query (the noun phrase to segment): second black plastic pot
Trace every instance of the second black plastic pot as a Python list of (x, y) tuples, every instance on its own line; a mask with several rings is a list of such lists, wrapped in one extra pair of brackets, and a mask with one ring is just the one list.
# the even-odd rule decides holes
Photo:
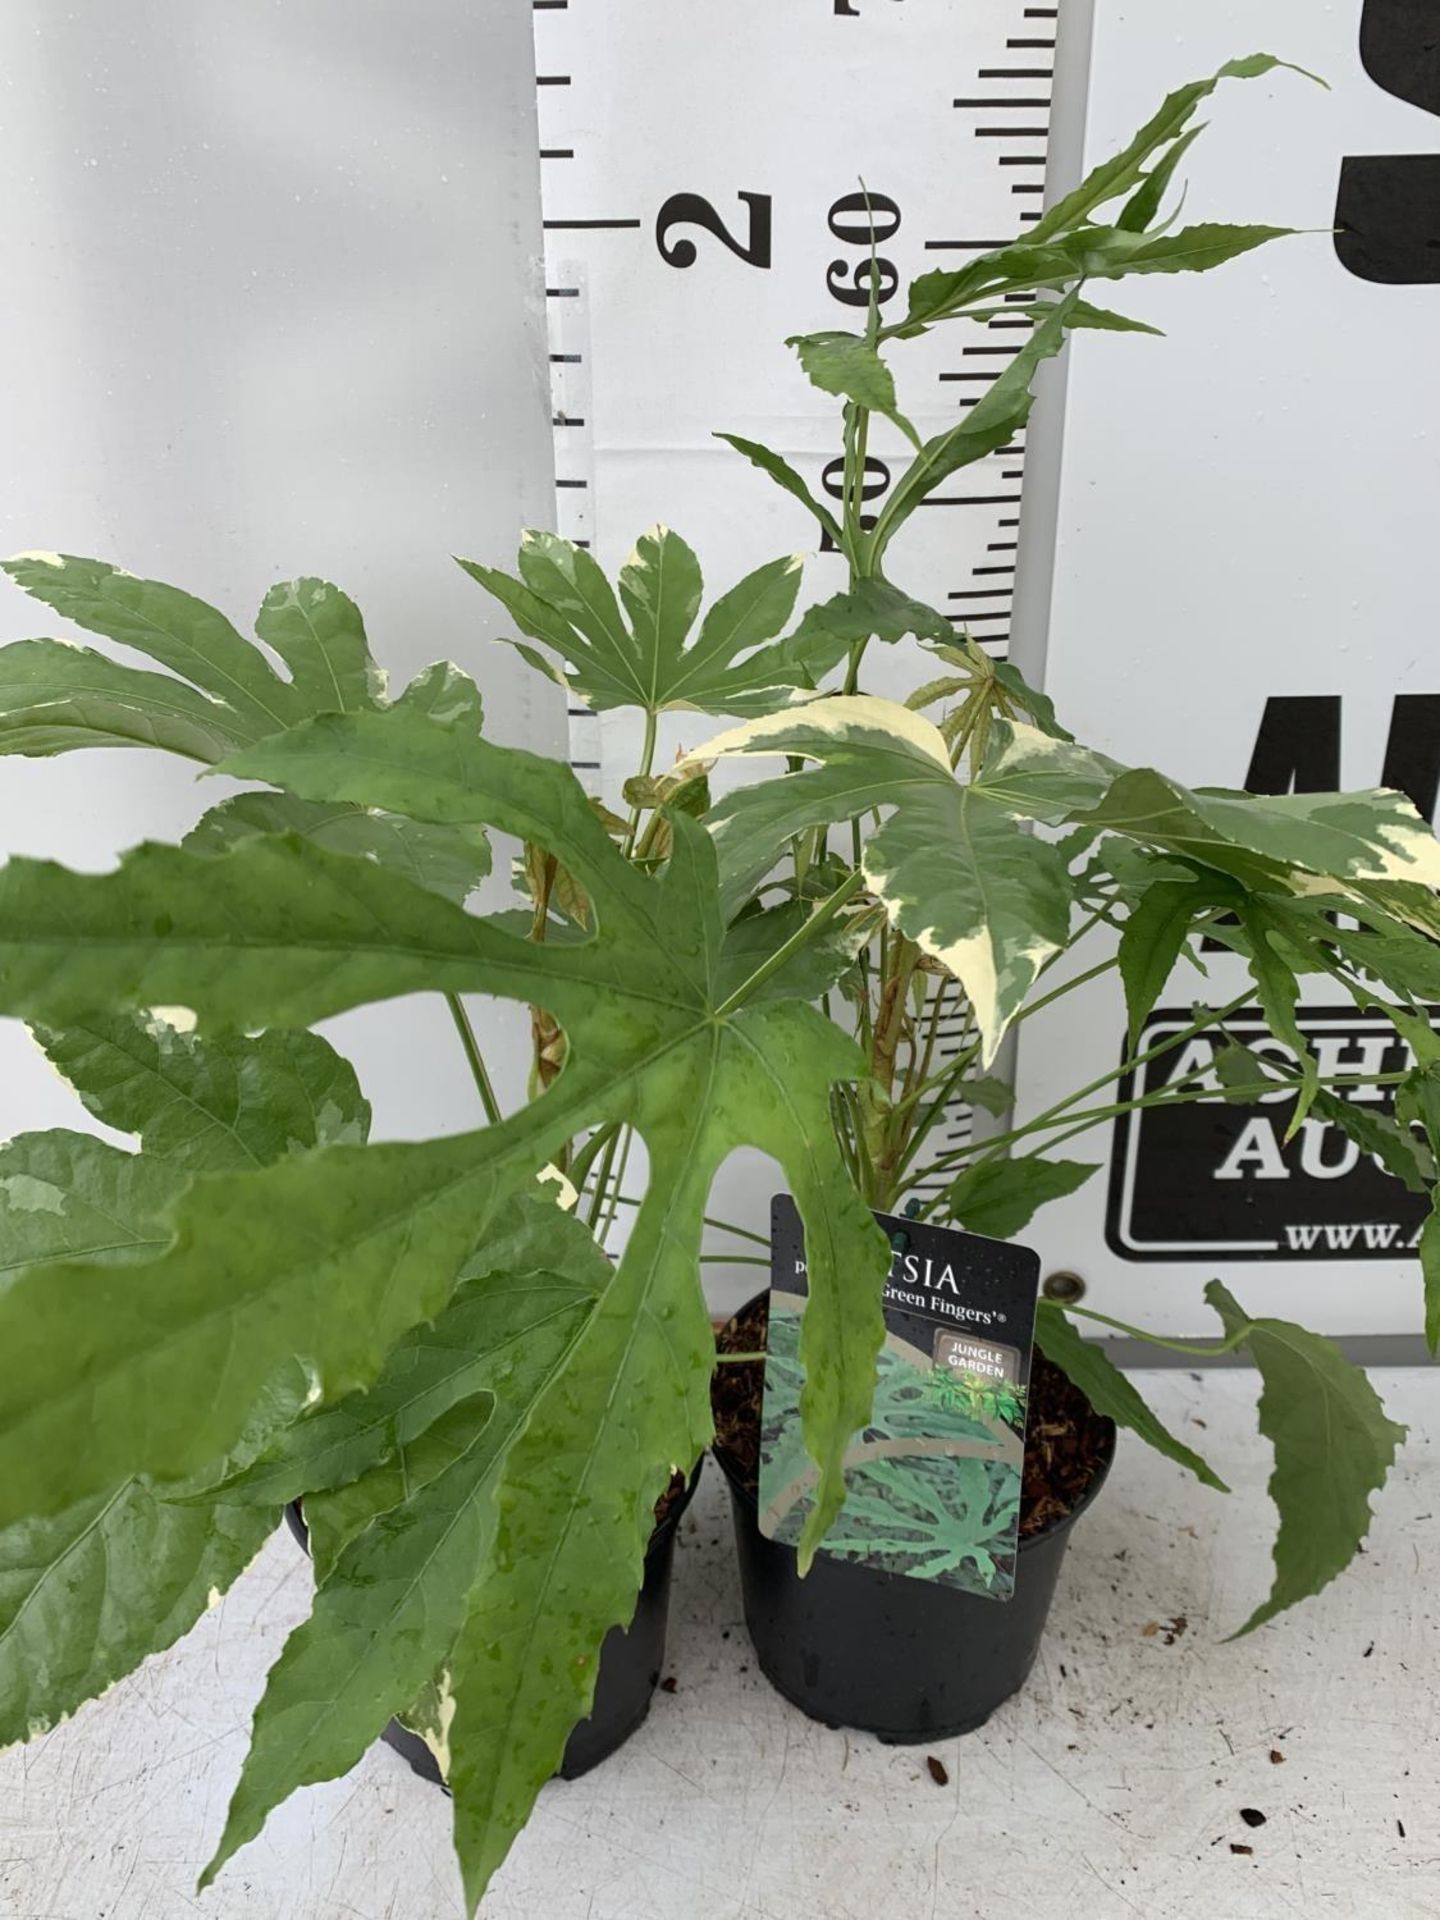
[(1070, 1513), (1019, 1543), (1014, 1596), (1002, 1603), (930, 1581), (849, 1564), (818, 1554), (806, 1578), (799, 1577), (795, 1548), (760, 1534), (756, 1494), (739, 1462), (717, 1447), (714, 1452), (730, 1486), (746, 1623), (762, 1671), (779, 1692), (811, 1717), (831, 1726), (862, 1729), (891, 1744), (916, 1744), (974, 1731), (1023, 1686), (1035, 1661), (1074, 1522), (1096, 1499), (1113, 1459), (1114, 1427), (1109, 1425), (1109, 1448), (1084, 1497)]
[[(572, 1729), (558, 1772), (560, 1778), (573, 1779), (585, 1774), (619, 1748), (644, 1722), (663, 1667), (674, 1552), (680, 1521), (693, 1496), (702, 1469), (698, 1464), (683, 1493), (673, 1501), (651, 1536), (635, 1613), (628, 1628), (613, 1628), (602, 1643), (591, 1714)], [(381, 1737), (422, 1777), (443, 1788), (443, 1777), (434, 1755), (422, 1737), (392, 1718)], [(308, 1551), (308, 1534), (297, 1502), (285, 1509), (292, 1532)]]

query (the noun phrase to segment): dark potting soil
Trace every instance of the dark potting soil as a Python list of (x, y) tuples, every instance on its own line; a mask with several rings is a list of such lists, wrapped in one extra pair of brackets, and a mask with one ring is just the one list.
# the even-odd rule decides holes
[[(1111, 1442), (1110, 1423), (1095, 1412), (1086, 1398), (1038, 1349), (1034, 1351), (1030, 1386), (1019, 1536), (1027, 1538), (1070, 1513), (1078, 1505), (1105, 1462)], [(717, 1445), (739, 1468), (748, 1490), (757, 1492), (759, 1445), (763, 1391), (763, 1361), (724, 1363), (717, 1368), (713, 1389)], [(747, 1353), (764, 1351), (768, 1326), (768, 1296), (762, 1296), (719, 1329), (716, 1342), (720, 1352)]]
[(655, 1526), (657, 1530), (664, 1525), (678, 1503), (682, 1501), (688, 1485), (686, 1475), (676, 1472), (665, 1490), (656, 1502), (654, 1510)]

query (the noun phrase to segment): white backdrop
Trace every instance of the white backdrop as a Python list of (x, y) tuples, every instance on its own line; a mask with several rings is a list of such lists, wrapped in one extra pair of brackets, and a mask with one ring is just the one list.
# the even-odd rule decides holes
[[(1360, 0), (1319, 7), (1310, 0), (1097, 0), (1086, 149), (1092, 161), (1131, 132), (1169, 87), (1261, 46), (1326, 77), (1330, 93), (1288, 74), (1229, 87), (1202, 111), (1212, 125), (1188, 159), (1188, 218), (1255, 220), (1315, 230), (1207, 275), (1117, 289), (1116, 304), (1167, 329), (1163, 342), (1093, 334), (1072, 345), (1065, 408), (1036, 428), (1048, 456), (1063, 433), (1045, 681), (1067, 723), (1082, 737), (1131, 761), (1154, 762), (1192, 783), (1243, 785), (1268, 697), (1340, 696), (1342, 783), (1379, 784), (1395, 696), (1440, 694), (1431, 555), (1440, 513), (1439, 285), (1379, 285), (1346, 272), (1330, 238), (1342, 157), (1440, 149), (1437, 122), (1379, 89), (1358, 59)], [(1411, 1259), (1127, 1261), (1105, 1244), (1105, 1181), (1099, 1176), (1077, 1195), (1044, 1211), (1034, 1233), (1048, 1268), (1074, 1268), (1091, 1284), (1091, 1303), (1175, 1331), (1211, 1331), (1199, 1287), (1218, 1271), (1253, 1310), (1295, 1311), (1334, 1332), (1410, 1331), (1419, 1325), (1418, 1265)], [(1119, 1059), (1123, 1025), (1117, 993), (1097, 985), (1026, 1035), (1019, 1054), (1021, 1112), (1033, 1113)], [(1045, 651), (1044, 602), (1050, 559), (1029, 501), (1016, 646), (1031, 667)], [(1175, 981), (1162, 1003), (1183, 1006), (1204, 992), (1195, 974)], [(1100, 1159), (1107, 1143), (1100, 1132), (1065, 1151)], [(1291, 1174), (1288, 1194), (1305, 1217), (1305, 1184)], [(1321, 716), (1307, 708), (1310, 751)], [(1244, 975), (1204, 998), (1236, 993)]]
[[(561, 747), (563, 708), (483, 638), (494, 629), (488, 603), (448, 556), (511, 549), (521, 527), (551, 516), (530, 11), (444, 0), (404, 10), (380, 0), (188, 3), (8, 0), (0, 168), (7, 237), (0, 357), (5, 376), (0, 548), (87, 552), (191, 588), (247, 625), (270, 582), (303, 572), (332, 576), (360, 600), (377, 653), (397, 678), (450, 654), (481, 679), (495, 731), (508, 740)], [(157, 755), (121, 751), (0, 763), (0, 847), (97, 867), (146, 834), (174, 839), (221, 790)], [(475, 1123), (478, 1105), (442, 1001), (433, 996), (335, 1023), (377, 1107), (377, 1130), (415, 1137)], [(0, 1022), (0, 1133), (86, 1120), (15, 1022)], [(56, 618), (5, 584), (0, 591), (0, 640), (54, 631)], [(524, 1015), (506, 1018), (511, 1073), (521, 1066)]]

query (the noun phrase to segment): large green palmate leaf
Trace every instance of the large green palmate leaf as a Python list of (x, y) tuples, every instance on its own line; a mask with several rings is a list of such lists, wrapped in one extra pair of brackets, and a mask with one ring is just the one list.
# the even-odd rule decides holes
[[(565, 1073), (534, 1105), (482, 1133), (416, 1145), (322, 1148), (257, 1172), (198, 1177), (174, 1206), (174, 1245), (123, 1276), (83, 1264), (24, 1276), (0, 1302), (0, 1340), (20, 1363), (0, 1386), (0, 1512), (52, 1512), (132, 1472), (179, 1479), (226, 1452), (263, 1400), (276, 1429), (377, 1379), (396, 1339), (445, 1307), (457, 1273), (503, 1209), (577, 1132), (613, 1121), (633, 1123), (649, 1153), (651, 1181), (628, 1245), (567, 1367), (539, 1401), (499, 1476), (496, 1554), (475, 1603), (513, 1650), (501, 1700), (486, 1663), (455, 1656), (456, 1700), (469, 1691), (474, 1712), (457, 1707), (455, 1784), (472, 1889), (497, 1857), (589, 1698), (598, 1643), (632, 1608), (654, 1500), (675, 1466), (688, 1468), (709, 1436), (708, 1383), (714, 1345), (697, 1278), (702, 1209), (715, 1166), (737, 1145), (756, 1144), (779, 1159), (807, 1224), (812, 1294), (806, 1318), (808, 1438), (824, 1473), (807, 1556), (843, 1497), (843, 1448), (870, 1408), (887, 1246), (844, 1172), (829, 1120), (830, 1086), (862, 1070), (853, 1043), (769, 975), (753, 1002), (727, 965), (711, 841), (698, 825), (676, 816), (670, 864), (657, 880), (625, 863), (568, 769), (482, 742), (464, 716), (398, 705), (382, 712), (325, 717), (274, 739), (227, 770), (278, 781), (307, 802), (370, 805), (439, 824), (488, 824), (555, 851), (592, 900), (596, 930), (582, 941), (533, 947), (374, 863), (333, 854), (293, 834), (245, 839), (220, 857), (147, 847), (110, 875), (75, 876), (41, 863), (14, 862), (0, 879), (0, 1004), (55, 1024), (96, 1003), (191, 1006), (200, 1027), (306, 1023), (364, 1001), (435, 987), (496, 992), (547, 1006), (570, 1038)], [(60, 1443), (80, 1423), (95, 1439), (82, 1457)], [(799, 966), (791, 992), (809, 992), (814, 971)], [(299, 1356), (309, 1393), (290, 1383)]]
[(1249, 1317), (1219, 1281), (1211, 1281), (1204, 1291), (1233, 1341), (1243, 1340), (1262, 1378), (1259, 1427), (1274, 1446), (1275, 1466), (1268, 1488), (1281, 1518), (1274, 1548), (1276, 1574), (1271, 1593), (1238, 1631), (1245, 1634), (1303, 1598), (1318, 1592), (1348, 1565), (1362, 1543), (1371, 1521), (1370, 1496), (1383, 1484), (1406, 1429), (1389, 1420), (1364, 1371), (1346, 1360), (1334, 1343), (1289, 1321)]
[(810, 690), (845, 650), (830, 633), (809, 628), (777, 641), (795, 605), (803, 560), (794, 555), (765, 564), (717, 599), (688, 646), (704, 592), (700, 568), (692, 549), (670, 529), (658, 526), (641, 537), (619, 576), (621, 606), (602, 571), (586, 550), (547, 532), (527, 532), (519, 558), (521, 580), (467, 559), (459, 564), (503, 605), (527, 635), (560, 655), (564, 667), (516, 642), (526, 661), (598, 710), (630, 705), (654, 714), (673, 709), (696, 709), (725, 714), (763, 713), (788, 703), (798, 690)]
[[(152, 1018), (95, 1014), (83, 1025), (43, 1035), (46, 1049), (99, 1121), (139, 1136), (145, 1152), (132, 1154), (90, 1136), (61, 1132), (21, 1137), (0, 1150), (0, 1270), (7, 1277), (62, 1259), (115, 1267), (120, 1285), (135, 1262), (161, 1254), (173, 1238), (168, 1216), (194, 1171), (258, 1166), (331, 1140), (364, 1140), (370, 1112), (348, 1065), (318, 1036), (287, 1032), (203, 1042)], [(55, 1513), (18, 1521), (0, 1531), (0, 1742), (19, 1739), (55, 1722), (187, 1631), (248, 1563), (276, 1523), (275, 1502), (243, 1504), (197, 1491), (175, 1499), (133, 1474)], [(52, 1264), (34, 1275), (38, 1283), (64, 1284)]]

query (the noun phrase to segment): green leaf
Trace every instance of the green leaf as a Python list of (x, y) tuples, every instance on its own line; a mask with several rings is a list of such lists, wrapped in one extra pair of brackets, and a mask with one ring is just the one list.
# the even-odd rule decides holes
[(166, 1212), (186, 1182), (182, 1171), (171, 1165), (138, 1156), (91, 1136), (58, 1129), (42, 1133), (21, 1134), (0, 1147), (0, 1293), (29, 1271), (60, 1259), (136, 1261), (152, 1257), (167, 1246), (172, 1234), (165, 1222)]
[[(828, 991), (852, 968), (858, 951), (870, 937), (865, 930), (855, 931), (841, 919), (799, 948), (789, 962), (758, 989), (756, 1000), (790, 998), (815, 1001)], [(758, 968), (800, 931), (811, 915), (807, 903), (793, 900), (738, 919), (726, 932), (722, 960), (721, 989), (726, 995), (739, 990)]]
[[(975, 1010), (987, 1065), (1042, 966), (1068, 936), (1070, 893), (1065, 867), (1056, 849), (1015, 824), (1003, 783), (958, 784), (942, 736), (930, 722), (898, 705), (866, 696), (837, 696), (731, 730), (697, 750), (704, 759), (732, 753), (777, 753), (819, 759), (821, 768), (743, 789), (711, 811), (710, 825), (720, 852), (726, 907), (737, 910), (770, 868), (780, 847), (798, 831), (882, 808), (891, 810), (864, 847), (863, 873), (895, 925), (962, 982)], [(1036, 733), (1031, 736), (1046, 756), (1059, 762), (1075, 752)]]
[(489, 1563), (497, 1517), (495, 1497), (510, 1452), (543, 1397), (572, 1359), (599, 1297), (587, 1286), (555, 1276), (491, 1276), (476, 1285), (472, 1302), (483, 1310), (471, 1324), (487, 1326), (487, 1339), (476, 1351), (472, 1379), (487, 1388), (457, 1402), (402, 1445), (409, 1470), (396, 1501), (350, 1540), (322, 1576), (310, 1616), (289, 1637), (256, 1709), (251, 1746), (230, 1806), (224, 1835), (200, 1882), (208, 1886), (228, 1856), (259, 1832), (267, 1813), (301, 1785), (337, 1777), (353, 1767), (393, 1714), (407, 1705), (446, 1661), (466, 1619), (471, 1591)]
[(1273, 881), (1282, 868), (1344, 881), (1404, 881), (1432, 889), (1440, 885), (1440, 848), (1431, 829), (1405, 797), (1385, 789), (1339, 794), (1250, 795), (1218, 789), (1190, 789), (1150, 769), (1121, 772), (1098, 806), (1072, 814), (1073, 821), (1117, 831), (1248, 879)]
[[(571, 1140), (605, 1124), (632, 1124), (647, 1147), (651, 1179), (623, 1258), (568, 1365), (506, 1460), (495, 1497), (504, 1523), (474, 1605), (508, 1647), (503, 1677), (478, 1677), (453, 1781), (463, 1812), (471, 1882), (502, 1849), (584, 1705), (600, 1640), (632, 1607), (656, 1493), (708, 1440), (713, 1339), (697, 1275), (703, 1209), (715, 1168), (739, 1145), (775, 1155), (805, 1219), (811, 1276), (804, 1411), (809, 1444), (823, 1471), (806, 1559), (843, 1500), (843, 1452), (872, 1398), (887, 1244), (845, 1173), (829, 1117), (832, 1084), (864, 1071), (854, 1043), (804, 1003), (724, 1000), (714, 850), (702, 828), (677, 812), (668, 867), (654, 880), (624, 861), (569, 769), (485, 743), (461, 717), (446, 724), (402, 703), (381, 712), (327, 716), (277, 737), (244, 771), (277, 780), (311, 802), (370, 805), (443, 824), (487, 824), (555, 851), (594, 903), (595, 934), (554, 948), (519, 941), (368, 861), (341, 858), (286, 835), (245, 841), (221, 858), (150, 848), (110, 876), (8, 869), (4, 926), (63, 924), (72, 973), (9, 962), (8, 993), (55, 1009), (71, 997), (194, 1005), (201, 1025), (306, 1024), (324, 1009), (448, 983), (546, 1005), (570, 1039), (565, 1072), (539, 1101), (494, 1128), (424, 1144), (320, 1148), (255, 1173), (198, 1177), (174, 1205), (175, 1244), (143, 1268), (53, 1267), (17, 1281), (0, 1301), (0, 1518), (57, 1510), (130, 1472), (183, 1478), (254, 1432), (258, 1402), (274, 1430), (377, 1379), (397, 1338), (445, 1308), (459, 1271), (509, 1200)], [(455, 1659), (457, 1700), (481, 1660)], [(83, 1428), (91, 1444), (68, 1449), (63, 1437)]]
[(100, 652), (51, 640), (36, 638), (0, 648), (0, 753), (42, 757), (90, 746), (158, 748), (209, 764), (255, 738), (255, 731), (229, 707), (174, 678), (121, 665)]
[(1186, 946), (1187, 938), (1196, 915), (1205, 911), (1211, 903), (1202, 887), (1190, 882), (1162, 881), (1150, 885), (1124, 923), (1117, 952), (1129, 1017), (1129, 1037), (1133, 1047)]
[(801, 476), (780, 455), (759, 443), (728, 433), (717, 433), (715, 437), (732, 446), (753, 464), (772, 478), (782, 489), (801, 502), (838, 547), (843, 549), (844, 537), (839, 524), (832, 513), (816, 499)]
[(826, 636), (835, 643), (837, 660), (849, 644), (874, 637), (887, 645), (913, 635), (943, 642), (954, 641), (954, 626), (942, 612), (915, 600), (880, 577), (858, 580), (851, 589), (808, 609), (795, 636), (797, 643)]
[(1073, 307), (1073, 295), (1056, 303), (981, 399), (955, 426), (926, 441), (898, 481), (877, 518), (872, 545), (877, 560), (895, 531), (937, 486), (951, 474), (1006, 445), (1025, 424), (1033, 405), (1032, 383), (1040, 364), (1060, 351)]
[(982, 1108), (995, 1117), (1001, 1117), (1010, 1111), (1014, 1100), (1014, 1089), (1011, 1084), (993, 1076), (980, 1076), (964, 1080), (956, 1087), (954, 1097), (958, 1102)]
[(1131, 1381), (1108, 1356), (1101, 1342), (1086, 1340), (1059, 1307), (1042, 1298), (1036, 1318), (1035, 1341), (1043, 1353), (1085, 1394), (1097, 1411), (1135, 1433), (1155, 1449), (1191, 1472), (1205, 1485), (1226, 1493), (1229, 1488), (1200, 1456), (1173, 1435), (1148, 1406)]
[[(1363, 1101), (1345, 1098), (1342, 1094), (1319, 1086), (1313, 1093), (1310, 1109), (1317, 1119), (1334, 1126), (1359, 1145), (1412, 1192), (1429, 1192), (1436, 1179), (1436, 1156), (1410, 1128), (1379, 1107)], [(1224, 1044), (1216, 1049), (1213, 1062), (1215, 1074), (1229, 1100), (1249, 1104), (1272, 1088), (1287, 1086), (1296, 1091), (1300, 1084), (1299, 1076), (1277, 1072), (1274, 1058), (1260, 1053), (1227, 1035)]]
[(23, 1521), (0, 1532), (0, 1745), (36, 1736), (182, 1636), (250, 1562), (276, 1524), (276, 1510), (217, 1503), (201, 1507), (169, 1503), (141, 1481), (130, 1479), (50, 1518)]
[(1067, 325), (1072, 329), (1098, 330), (1137, 333), (1162, 337), (1162, 330), (1151, 325), (1077, 299), (1071, 307)]
[[(511, 611), (525, 630), (561, 654), (568, 672), (521, 648), (534, 664), (598, 711), (629, 705), (653, 714), (677, 708), (739, 714), (768, 712), (813, 687), (813, 674), (826, 670), (839, 655), (798, 634), (769, 646), (791, 613), (798, 588), (803, 559), (794, 555), (769, 563), (745, 578), (713, 605), (693, 645), (684, 645), (699, 611), (703, 582), (693, 551), (671, 530), (659, 526), (642, 537), (620, 575), (620, 595), (632, 624), (626, 632), (612, 598), (600, 605), (593, 562), (581, 569), (583, 553), (560, 571), (563, 593), (535, 562), (532, 548), (541, 536), (527, 536), (530, 586), (476, 563), (462, 560), (462, 567)], [(587, 582), (589, 617), (578, 619), (573, 582)], [(547, 536), (550, 561), (565, 544)]]
[(1298, 1020), (1300, 988), (1295, 968), (1295, 951), (1286, 937), (1287, 922), (1262, 899), (1245, 899), (1237, 913), (1248, 942), (1249, 970), (1256, 984), (1258, 999), (1271, 1032), (1288, 1046), (1302, 1069), (1296, 1099), (1286, 1134), (1287, 1140), (1298, 1130), (1318, 1091), (1319, 1066)]
[(636, 549), (620, 570), (620, 591), (641, 658), (651, 666), (654, 686), (678, 669), (688, 633), (699, 615), (705, 583), (701, 578), (701, 566), (683, 539), (665, 526), (658, 526), (636, 540)]
[(785, 343), (795, 348), (806, 375), (818, 390), (852, 400), (856, 405), (889, 418), (918, 446), (918, 439), (912, 425), (899, 413), (893, 375), (869, 339), (840, 331), (828, 331), (806, 336), (792, 336)]
[(1167, 147), (1133, 193), (1115, 222), (1118, 227), (1128, 231), (1142, 231), (1150, 227), (1158, 214), (1166, 191), (1181, 160), (1205, 127), (1201, 125), (1191, 127)]
[(1051, 738), (1067, 742), (1073, 742), (1073, 736), (1057, 721), (1052, 700), (1042, 691), (1031, 686), (1012, 662), (992, 660), (989, 664), (994, 678), (1011, 703), (1030, 716), (1038, 728)]
[(1389, 1420), (1364, 1371), (1348, 1362), (1331, 1341), (1285, 1320), (1249, 1317), (1220, 1282), (1211, 1280), (1204, 1292), (1232, 1340), (1243, 1340), (1262, 1378), (1259, 1428), (1273, 1444), (1276, 1464), (1268, 1487), (1281, 1519), (1274, 1549), (1276, 1576), (1270, 1595), (1238, 1631), (1247, 1633), (1298, 1601), (1321, 1590), (1350, 1562), (1370, 1528), (1370, 1496), (1383, 1484), (1406, 1429)]
[(320, 579), (304, 578), (274, 586), (265, 598), (255, 626), (258, 634), (289, 666), (293, 684), (309, 712), (354, 710), (380, 705), (385, 689), (384, 676), (372, 660), (359, 608), (340, 589)]
[(296, 834), (329, 851), (372, 860), (461, 905), (491, 870), (491, 849), (483, 829), (475, 826), (439, 826), (372, 809), (306, 802), (286, 793), (250, 792), (237, 795), (205, 814), (182, 840), (184, 848), (211, 855), (224, 853), (241, 841), (268, 834)]
[(37, 1035), (52, 1063), (80, 1095), (88, 1111), (103, 1124), (139, 1136), (143, 1150), (193, 1174), (267, 1165), (290, 1153), (330, 1144), (362, 1143), (368, 1133), (370, 1111), (350, 1065), (323, 1039), (307, 1032), (276, 1031), (253, 1037), (231, 1034), (202, 1040), (153, 1017), (94, 1014), (59, 1031), (43, 1030)]
[(216, 609), (170, 586), (136, 578), (103, 562), (53, 554), (30, 554), (2, 563), (20, 587), (78, 624), (151, 657), (171, 671), (163, 675), (122, 665), (102, 653), (51, 640), (24, 641), (0, 650), (0, 753), (48, 755), (86, 746), (152, 746), (210, 764), (317, 711), (379, 705), (385, 678), (370, 656), (358, 608), (335, 586), (310, 578), (272, 588), (257, 619), (257, 631), (291, 669), (291, 680), (279, 678), (262, 648), (245, 639)]
[(1207, 271), (1280, 238), (1291, 237), (1294, 230), (1261, 225), (1231, 225), (1204, 223), (1164, 235), (1134, 234), (1115, 229), (1084, 229), (1073, 245), (1078, 270), (1087, 278), (1120, 278), (1139, 274)]
[(998, 1239), (1009, 1239), (1024, 1229), (1041, 1206), (1078, 1190), (1098, 1169), (1098, 1164), (1051, 1159), (1039, 1154), (983, 1160), (962, 1172), (946, 1193), (946, 1204), (951, 1214), (966, 1230)]
[(190, 595), (162, 583), (138, 579), (103, 562), (63, 555), (17, 555), (2, 566), (21, 588), (78, 625), (145, 654), (221, 702), (220, 719), (231, 713), (254, 739), (292, 724), (309, 711), (296, 690), (275, 675), (258, 649), (240, 635), (222, 614)]
[[(525, 1196), (509, 1205), (487, 1234), (484, 1249), (465, 1262), (454, 1297), (434, 1320), (416, 1327), (396, 1343), (374, 1385), (331, 1406), (319, 1408), (283, 1432), (266, 1452), (218, 1489), (227, 1499), (273, 1505), (349, 1487), (378, 1469), (390, 1473), (400, 1462), (405, 1448), (459, 1401), (486, 1389), (505, 1355), (506, 1324), (529, 1325), (513, 1304), (496, 1320), (494, 1291), (482, 1285), (498, 1274), (509, 1281), (563, 1275), (566, 1285), (581, 1285), (596, 1294), (608, 1280), (611, 1267), (586, 1228), (547, 1198)], [(309, 1499), (306, 1508), (318, 1565), (327, 1558), (312, 1536), (317, 1532), (338, 1535), (343, 1528), (317, 1520), (317, 1500)], [(372, 1514), (398, 1502), (406, 1489), (402, 1483), (392, 1499), (378, 1502), (378, 1483), (371, 1483), (366, 1496)]]
[(1041, 244), (1069, 230), (1103, 205), (1139, 187), (1145, 177), (1145, 167), (1155, 153), (1186, 132), (1196, 108), (1227, 78), (1252, 79), (1280, 69), (1304, 74), (1304, 70), (1264, 53), (1226, 62), (1213, 76), (1187, 84), (1168, 95), (1157, 112), (1120, 152), (1098, 165), (1073, 192), (1058, 201), (1030, 231), (1029, 244)]

